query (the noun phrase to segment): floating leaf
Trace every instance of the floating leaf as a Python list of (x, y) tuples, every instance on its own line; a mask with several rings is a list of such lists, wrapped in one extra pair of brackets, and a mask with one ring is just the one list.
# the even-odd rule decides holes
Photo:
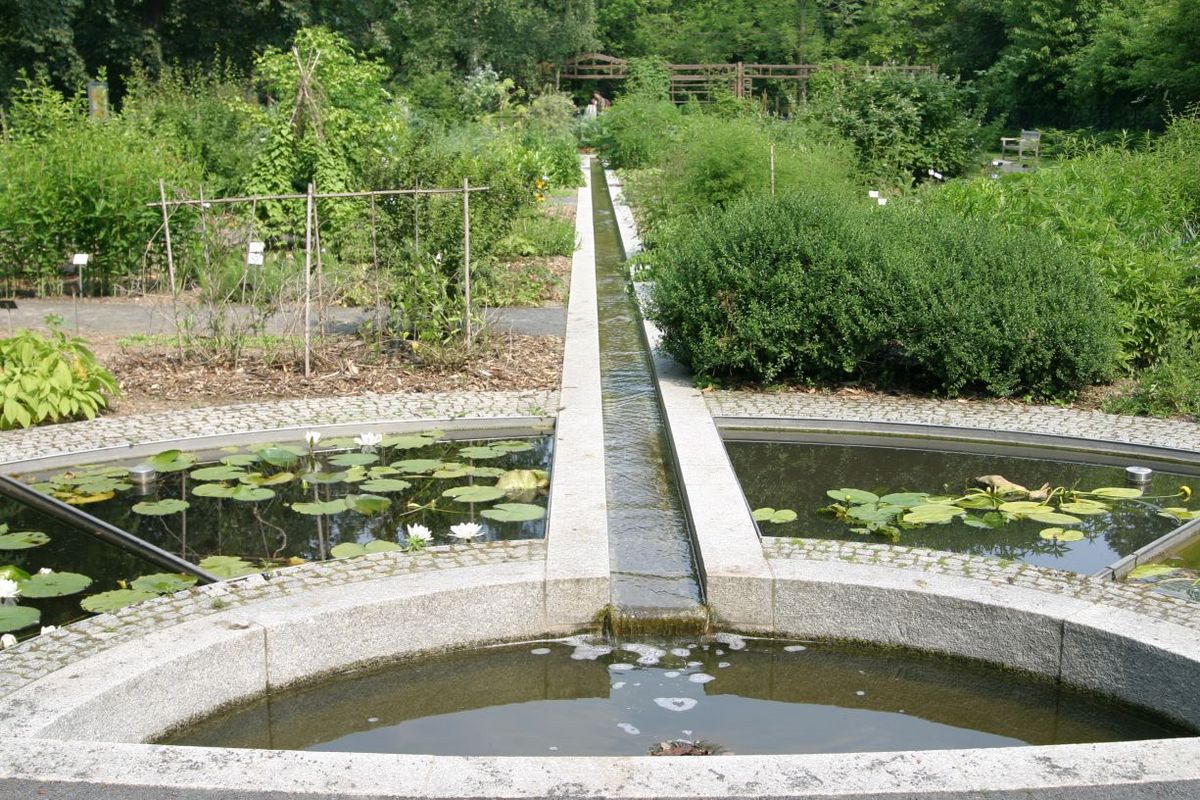
[(963, 524), (969, 527), (981, 529), (993, 529), (995, 526), (989, 523), (982, 518), (968, 515), (961, 520)]
[(299, 457), (296, 453), (291, 450), (275, 446), (277, 447), (265, 447), (257, 451), (257, 456), (264, 462), (273, 466), (282, 467), (286, 467), (291, 465), (298, 461)]
[(55, 494), (68, 504), (77, 506), (90, 504), (104, 501), (110, 499), (114, 496), (114, 492), (110, 491), (93, 494), (80, 494), (76, 493), (66, 494)]
[(906, 508), (911, 508), (926, 503), (928, 497), (928, 493), (910, 492), (903, 492), (901, 493), (894, 493), (885, 495), (879, 498), (879, 503)]
[(36, 624), (40, 619), (40, 611), (35, 608), (17, 605), (0, 605), (0, 634), (18, 630)]
[(826, 491), (827, 496), (839, 501), (857, 504), (875, 503), (880, 500), (879, 496), (871, 492), (852, 488), (844, 488), (840, 489)]
[(176, 449), (161, 452), (151, 457), (148, 461), (158, 472), (171, 472), (189, 469), (196, 463), (196, 455), (189, 453), (185, 453)]
[(75, 487), (77, 492), (84, 495), (91, 495), (107, 493), (111, 496), (114, 492), (128, 490), (132, 485), (127, 482), (118, 480), (111, 478), (93, 478), (78, 483)]
[(0, 550), (23, 550), (47, 544), (51, 539), (48, 535), (39, 531), (20, 531), (0, 534)]
[(159, 594), (169, 594), (189, 588), (196, 584), (197, 578), (193, 576), (179, 573), (157, 573), (139, 577), (131, 583), (131, 588), (138, 591), (153, 592)]
[(239, 557), (233, 556), (215, 555), (204, 558), (200, 561), (198, 566), (218, 577), (227, 579), (250, 574), (261, 571), (251, 563)]
[(376, 465), (369, 468), (368, 473), (371, 478), (380, 478), (389, 476), (399, 474), (400, 470), (390, 466), (382, 465)]
[(279, 485), (289, 483), (295, 479), (295, 475), (290, 472), (283, 471), (269, 476), (265, 476), (260, 473), (250, 473), (245, 475), (240, 478), (241, 482), (256, 486), (262, 487)]
[(152, 599), (159, 596), (156, 592), (130, 589), (120, 589), (93, 595), (83, 599), (80, 604), (84, 610), (94, 613), (102, 613), (114, 611), (141, 601)]
[(1168, 507), (1162, 509), (1157, 515), (1180, 522), (1196, 519), (1200, 518), (1200, 510), (1192, 510), (1182, 507)]
[[(508, 471), (498, 467), (477, 466), (473, 466), (470, 471), (471, 475), (482, 478), (499, 478)], [(534, 470), (534, 472), (540, 472), (545, 473), (540, 470)]]
[(364, 555), (367, 553), (365, 546), (352, 542), (335, 545), (330, 551), (330, 555), (336, 559), (340, 559)]
[(244, 476), (245, 473), (243, 469), (226, 465), (206, 467), (194, 470), (190, 473), (190, 477), (196, 480), (203, 481), (213, 481), (236, 480)]
[(255, 502), (269, 499), (274, 497), (275, 493), (272, 489), (261, 487), (245, 485), (238, 485), (231, 490), (230, 498), (236, 501), (247, 502)]
[(432, 473), (432, 478), (443, 479), (455, 479), (467, 476), (471, 472), (471, 468), (463, 464), (452, 462), (448, 462), (441, 465), (441, 467)]
[(301, 474), (301, 478), (305, 483), (312, 484), (329, 484), (341, 482), (346, 478), (348, 473), (344, 471), (334, 472), (313, 471)]
[(364, 546), (364, 550), (368, 553), (391, 552), (405, 550), (402, 546), (396, 543), (384, 540), (373, 539)]
[(347, 510), (346, 499), (335, 499), (330, 501), (308, 502), (298, 502), (291, 505), (292, 510), (298, 513), (308, 515), (334, 514)]
[(997, 508), (998, 500), (993, 496), (985, 492), (973, 492), (953, 503), (962, 508), (976, 510), (993, 509)]
[(443, 492), (443, 496), (464, 503), (478, 503), (489, 502), (499, 499), (505, 495), (504, 491), (494, 486), (480, 485), (454, 487)]
[(913, 525), (934, 524), (945, 524), (960, 516), (964, 516), (966, 512), (956, 506), (940, 504), (925, 504), (915, 507), (903, 516), (903, 521)]
[(545, 517), (546, 511), (543, 507), (531, 504), (521, 503), (502, 503), (480, 512), (483, 517), (503, 522), (520, 522), (538, 520)]
[(1084, 532), (1075, 530), (1067, 530), (1057, 527), (1045, 528), (1039, 532), (1039, 536), (1043, 539), (1058, 543), (1074, 542), (1084, 539)]
[(1179, 572), (1179, 568), (1161, 564), (1146, 564), (1135, 567), (1127, 576), (1132, 579), (1148, 579), (1160, 577), (1173, 574)]
[(378, 462), (378, 457), (375, 453), (352, 452), (332, 456), (328, 460), (329, 463), (336, 466), (358, 466), (372, 464)]
[(1025, 515), (1033, 513), (1048, 512), (1052, 511), (1051, 507), (1043, 503), (1031, 501), (1011, 501), (1000, 504), (997, 508), (1001, 511), (1012, 514)]
[(21, 594), (26, 597), (35, 598), (44, 598), (57, 597), (76, 593), (85, 589), (92, 583), (92, 579), (84, 575), (71, 572), (52, 572), (43, 574), (36, 574), (21, 582), (20, 587)]
[(1139, 489), (1127, 487), (1102, 487), (1087, 493), (1098, 496), (1116, 499), (1135, 499), (1143, 496), (1143, 491)]
[(776, 509), (768, 507), (763, 507), (752, 511), (752, 517), (755, 521), (762, 522), (767, 522), (775, 524), (781, 524), (793, 521), (797, 518), (797, 513), (789, 509)]
[(389, 498), (368, 494), (349, 495), (344, 498), (344, 502), (349, 509), (364, 515), (371, 515), (385, 510), (391, 506), (391, 502)]
[(195, 485), (191, 489), (191, 494), (195, 496), (215, 498), (226, 498), (230, 497), (233, 491), (233, 487), (217, 483), (207, 483)]
[(504, 441), (491, 442), (488, 446), (493, 449), (508, 453), (526, 452), (533, 449), (534, 445), (528, 441), (520, 440), (502, 440)]
[(24, 570), (14, 565), (8, 565), (0, 566), (0, 578), (6, 579), (19, 582), (29, 578), (30, 574)]
[(443, 463), (442, 461), (433, 459), (412, 459), (392, 462), (391, 466), (407, 474), (423, 474), (431, 472), (441, 467)]
[(159, 501), (137, 503), (132, 507), (132, 511), (139, 514), (160, 516), (178, 513), (190, 507), (190, 503), (185, 500), (170, 498), (158, 500)]
[(379, 478), (362, 483), (361, 488), (370, 492), (397, 492), (402, 491), (411, 487), (411, 483), (407, 481), (397, 479)]
[(1025, 515), (1028, 519), (1045, 524), (1058, 526), (1079, 524), (1083, 521), (1078, 518), (1067, 514), (1050, 511), (1034, 513)]
[(548, 475), (544, 471), (528, 469), (517, 469), (504, 472), (498, 479), (496, 483), (496, 488), (511, 496), (516, 495), (522, 495), (526, 493), (548, 485)]
[(1107, 504), (1098, 501), (1085, 499), (1080, 499), (1069, 502), (1065, 502), (1059, 505), (1058, 511), (1074, 514), (1089, 515), (1103, 514), (1112, 510)]
[(436, 443), (437, 438), (427, 435), (400, 435), (396, 436), (385, 437), (381, 443), (381, 447), (386, 447), (400, 449), (404, 450), (409, 449), (420, 449)]
[(253, 465), (259, 461), (258, 456), (253, 454), (237, 454), (224, 457), (220, 460), (222, 464), (234, 467), (244, 467)]
[(463, 448), (458, 451), (460, 457), (476, 460), (498, 458), (506, 455), (506, 451), (484, 446), (473, 446)]
[(885, 523), (891, 521), (895, 516), (903, 511), (902, 507), (894, 506), (882, 506), (874, 504), (866, 504), (851, 507), (846, 513), (847, 517), (863, 522)]

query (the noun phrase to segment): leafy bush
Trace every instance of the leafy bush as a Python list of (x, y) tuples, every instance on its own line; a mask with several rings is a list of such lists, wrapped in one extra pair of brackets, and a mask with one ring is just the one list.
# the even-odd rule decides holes
[(1179, 334), (1173, 338), (1156, 364), (1139, 373), (1131, 389), (1104, 401), (1104, 411), (1111, 413), (1166, 417), (1179, 416), (1200, 417), (1200, 344), (1194, 335)]
[(749, 198), (699, 219), (689, 232), (660, 242), (653, 317), (664, 329), (664, 348), (705, 379), (832, 381), (863, 379), (885, 386), (908, 386), (953, 395), (978, 389), (1000, 395), (1060, 396), (1110, 374), (1114, 355), (1113, 318), (1104, 296), (1084, 267), (1067, 251), (1028, 235), (910, 209), (863, 207), (836, 196), (796, 192), (775, 201), (765, 197)]
[(845, 72), (821, 71), (810, 81), (810, 113), (817, 119), (830, 125), (854, 143), (863, 170), (883, 180), (903, 185), (925, 178), (931, 168), (949, 176), (963, 175), (974, 166), (978, 148), (979, 114), (971, 109), (971, 94), (959, 81), (941, 75), (925, 73), (909, 76), (894, 72), (861, 73), (848, 66)]
[(494, 250), (494, 255), (527, 257), (540, 256), (570, 256), (575, 250), (575, 229), (573, 223), (568, 220), (558, 216), (529, 211), (520, 214), (514, 222), (508, 234), (498, 242)]
[(620, 98), (599, 118), (593, 135), (589, 143), (600, 150), (614, 168), (638, 168), (654, 164), (669, 150), (679, 133), (681, 116), (675, 105), (668, 100), (633, 94)]
[(0, 412), (0, 428), (5, 430), (50, 422), (56, 422), (83, 417), (92, 419), (107, 405), (106, 395), (119, 396), (119, 388), (114, 377), (99, 364), (82, 339), (68, 337), (55, 325), (47, 338), (28, 330), (22, 330), (12, 337), (0, 340), (0, 397), (4, 398)]

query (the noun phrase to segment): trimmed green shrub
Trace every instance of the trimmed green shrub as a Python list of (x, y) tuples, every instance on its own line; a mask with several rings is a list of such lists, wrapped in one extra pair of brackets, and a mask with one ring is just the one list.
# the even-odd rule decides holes
[(885, 387), (902, 386), (953, 395), (966, 391), (983, 391), (1002, 396), (1060, 397), (1111, 374), (1115, 351), (1115, 322), (1108, 300), (1087, 269), (1068, 251), (1031, 235), (913, 209), (866, 207), (844, 198), (797, 192), (773, 201), (762, 196), (745, 200), (703, 217), (684, 234), (673, 231), (659, 243), (653, 317), (664, 329), (664, 348), (704, 379), (827, 382), (861, 379)]
[(48, 338), (25, 329), (12, 337), (0, 340), (0, 429), (23, 428), (39, 424), (81, 418), (93, 419), (108, 403), (106, 395), (119, 396), (119, 388), (114, 377), (99, 364), (82, 339), (69, 337), (54, 325)]
[(633, 94), (618, 99), (599, 119), (589, 143), (598, 148), (614, 168), (638, 168), (653, 165), (667, 153), (679, 134), (682, 118), (676, 106), (668, 100)]

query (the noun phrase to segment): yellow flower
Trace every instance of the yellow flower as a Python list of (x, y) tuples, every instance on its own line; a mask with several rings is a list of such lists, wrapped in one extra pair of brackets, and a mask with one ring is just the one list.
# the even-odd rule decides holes
[(1192, 491), (1189, 486), (1185, 485), (1181, 485), (1180, 489), (1182, 493), (1184, 502), (1191, 499)]

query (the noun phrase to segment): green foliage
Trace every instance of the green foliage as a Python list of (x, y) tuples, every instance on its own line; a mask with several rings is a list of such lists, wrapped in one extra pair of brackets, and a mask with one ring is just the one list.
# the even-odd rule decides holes
[(624, 88), (626, 94), (654, 100), (668, 100), (670, 91), (670, 72), (666, 61), (658, 57), (642, 57), (628, 59), (626, 82)]
[(630, 95), (618, 99), (598, 120), (590, 142), (601, 151), (612, 166), (618, 168), (637, 168), (651, 165), (663, 157), (677, 139), (681, 125), (681, 116), (676, 106), (667, 100), (637, 95)]
[(1168, 417), (1185, 416), (1195, 419), (1200, 417), (1200, 347), (1194, 335), (1179, 333), (1169, 343), (1160, 359), (1152, 366), (1138, 373), (1134, 385), (1126, 391), (1105, 400), (1103, 408), (1107, 413)]
[(498, 256), (518, 256), (523, 257), (546, 256), (570, 256), (575, 250), (575, 229), (571, 222), (557, 215), (541, 213), (535, 210), (529, 210), (521, 213), (514, 221), (511, 229), (506, 236), (497, 243), (493, 253)]
[(960, 82), (938, 75), (925, 73), (911, 76), (888, 72), (870, 73), (849, 69), (844, 72), (822, 71), (810, 81), (811, 114), (837, 131), (853, 143), (864, 171), (886, 181), (902, 186), (924, 178), (931, 169), (950, 176), (963, 174), (975, 165), (978, 146), (979, 117), (971, 108), (971, 94)]
[(836, 197), (797, 192), (780, 198), (755, 197), (699, 218), (686, 236), (673, 233), (660, 242), (653, 317), (664, 329), (663, 348), (705, 379), (836, 381), (857, 377), (884, 386), (908, 386), (952, 395), (979, 390), (1001, 395), (1061, 396), (1110, 374), (1114, 356), (1113, 321), (1107, 302), (1083, 265), (1067, 251), (1030, 235), (912, 209), (864, 207)]
[(5, 430), (81, 418), (93, 419), (107, 404), (109, 396), (120, 396), (119, 388), (114, 377), (100, 365), (81, 339), (66, 336), (61, 330), (54, 327), (47, 338), (26, 329), (10, 338), (0, 340), (0, 396), (4, 399), (0, 411), (0, 428)]

